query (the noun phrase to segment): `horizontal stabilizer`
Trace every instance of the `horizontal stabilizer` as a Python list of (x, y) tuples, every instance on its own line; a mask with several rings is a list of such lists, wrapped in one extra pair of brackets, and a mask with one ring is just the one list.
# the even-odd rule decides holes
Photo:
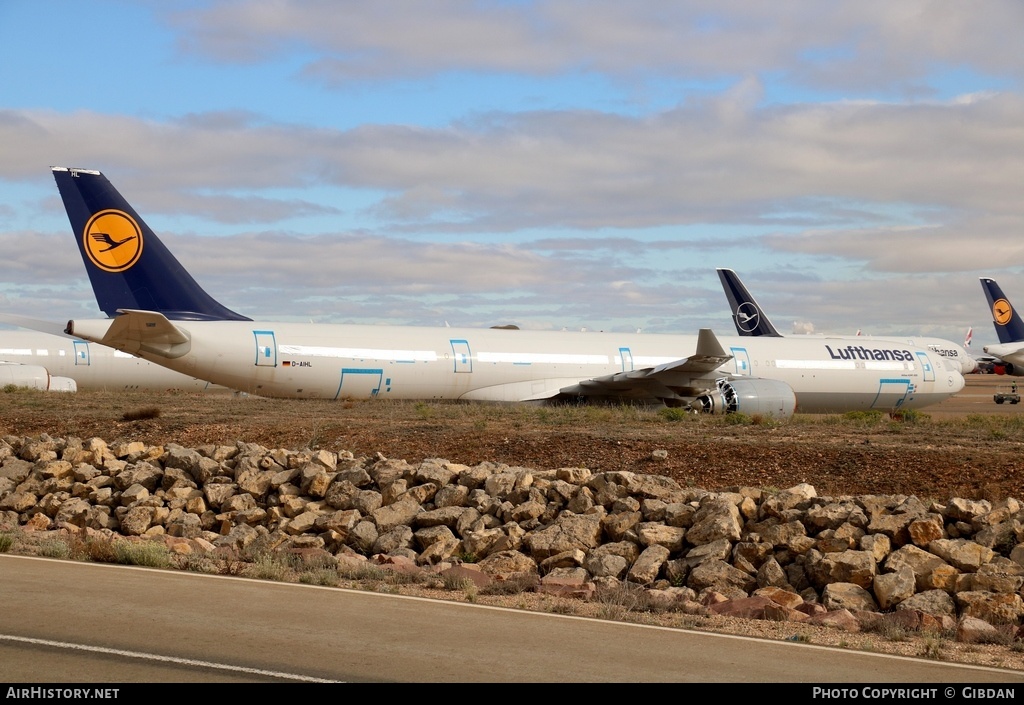
[(990, 355), (994, 356), (1000, 360), (1008, 360), (1020, 356), (1024, 350), (1024, 340), (1015, 342), (995, 344), (984, 346), (984, 351)]
[(163, 314), (151, 311), (119, 310), (116, 318), (106, 321), (70, 321), (66, 332), (113, 348), (134, 354), (145, 352), (167, 358), (176, 358), (186, 354), (191, 349), (191, 339), (187, 332), (179, 328), (168, 320)]

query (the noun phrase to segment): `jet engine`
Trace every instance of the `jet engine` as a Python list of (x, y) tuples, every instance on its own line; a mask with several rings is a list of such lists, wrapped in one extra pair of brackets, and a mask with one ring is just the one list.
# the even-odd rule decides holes
[(77, 385), (73, 379), (62, 377), (51, 377), (47, 369), (43, 366), (12, 363), (0, 363), (0, 387), (11, 385), (18, 387), (26, 387), (32, 389), (58, 391), (77, 391)]
[(690, 407), (694, 412), (714, 414), (741, 413), (751, 416), (756, 415), (769, 416), (779, 419), (789, 419), (796, 411), (796, 399), (795, 394), (789, 385), (781, 381), (757, 378), (742, 378), (730, 380), (722, 379), (717, 381), (716, 389), (697, 398)]
[(36, 365), (14, 364), (0, 364), (0, 386), (13, 385), (19, 387), (26, 387), (32, 389), (49, 390), (50, 376), (46, 368)]
[(51, 375), (50, 382), (49, 391), (72, 392), (77, 392), (77, 383), (75, 379), (66, 377)]

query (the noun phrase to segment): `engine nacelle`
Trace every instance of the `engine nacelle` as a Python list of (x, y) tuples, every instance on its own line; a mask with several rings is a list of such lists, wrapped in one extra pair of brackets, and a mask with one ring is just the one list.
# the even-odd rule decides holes
[(46, 368), (41, 366), (15, 363), (0, 363), (0, 388), (7, 385), (47, 391), (77, 392), (77, 381), (71, 378), (58, 376), (51, 376)]
[(1024, 376), (1024, 367), (1010, 363), (1006, 363), (1003, 365), (1004, 369), (1004, 374), (1008, 376)]
[(50, 388), (50, 376), (46, 368), (37, 365), (33, 365), (10, 363), (12, 364), (0, 364), (0, 387), (11, 385), (46, 391)]
[(77, 383), (75, 379), (67, 377), (57, 376), (51, 375), (50, 382), (49, 391), (62, 392), (77, 392)]
[(695, 412), (715, 414), (742, 413), (751, 416), (755, 415), (770, 416), (777, 419), (789, 419), (796, 411), (796, 399), (795, 394), (789, 385), (781, 381), (758, 378), (743, 378), (730, 380), (718, 380), (716, 390), (697, 398), (691, 407)]

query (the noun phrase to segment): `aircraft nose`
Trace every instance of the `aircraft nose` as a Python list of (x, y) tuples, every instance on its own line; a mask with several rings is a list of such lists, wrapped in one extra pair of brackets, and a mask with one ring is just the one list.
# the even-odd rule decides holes
[(950, 372), (949, 379), (950, 390), (954, 393), (960, 392), (966, 386), (966, 380), (963, 374), (956, 372)]
[[(941, 369), (946, 373), (947, 385), (946, 393), (954, 394), (962, 390), (966, 384), (966, 380), (964, 375), (961, 371), (962, 365), (955, 362), (947, 358), (943, 358)], [(941, 384), (941, 375), (937, 375), (936, 383)], [(940, 388), (937, 385), (936, 390)]]

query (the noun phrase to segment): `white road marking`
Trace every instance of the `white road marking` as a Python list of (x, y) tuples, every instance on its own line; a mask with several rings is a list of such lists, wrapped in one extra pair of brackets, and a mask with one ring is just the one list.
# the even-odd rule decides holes
[(225, 671), (266, 676), (304, 682), (321, 683), (338, 683), (339, 681), (318, 678), (297, 674), (264, 670), (232, 665), (209, 662), (148, 653), (122, 650), (95, 646), (0, 634), (0, 641), (15, 642), (52, 647), (63, 649), (92, 652), (145, 660), (214, 669)]

